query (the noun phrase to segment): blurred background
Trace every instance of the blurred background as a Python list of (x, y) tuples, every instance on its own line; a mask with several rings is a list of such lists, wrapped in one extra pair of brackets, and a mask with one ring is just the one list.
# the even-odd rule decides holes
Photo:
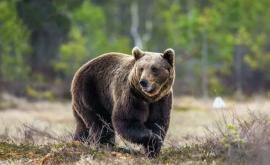
[(177, 55), (176, 66), (176, 79), (174, 90), (175, 96), (186, 95), (205, 98), (218, 95), (229, 96), (239, 99), (256, 95), (270, 97), (270, 26), (269, 22), (270, 14), (270, 0), (255, 1), (251, 0), (233, 0), (227, 1), (205, 0), (136, 0), (130, 1), (109, 0), (0, 0), (0, 92), (7, 92), (13, 95), (33, 99), (70, 99), (69, 89), (71, 80), (76, 70), (85, 62), (103, 53), (113, 51), (131, 54), (131, 49), (136, 45), (145, 50), (157, 52), (161, 52), (170, 47), (174, 49)]
[[(67, 162), (82, 160), (90, 161), (77, 153), (86, 151), (69, 148), (62, 150), (50, 145), (51, 151), (46, 150), (41, 152), (34, 151), (36, 147), (28, 147), (29, 145), (71, 142), (75, 126), (74, 118), (72, 114), (70, 99), (70, 84), (74, 74), (79, 67), (86, 62), (104, 53), (111, 52), (120, 52), (130, 54), (133, 47), (137, 46), (146, 51), (162, 52), (167, 48), (173, 48), (176, 53), (176, 79), (174, 87), (174, 102), (168, 134), (165, 141), (165, 147), (171, 147), (172, 152), (164, 153), (160, 160), (164, 159), (163, 164), (170, 160), (202, 160), (206, 164), (205, 160), (223, 160), (224, 156), (227, 160), (236, 160), (240, 157), (241, 163), (226, 163), (230, 164), (245, 164), (242, 160), (250, 155), (252, 160), (257, 153), (259, 160), (264, 160), (268, 165), (270, 161), (270, 139), (270, 110), (270, 0), (264, 0), (153, 0), (0, 0), (0, 164), (8, 164), (4, 160), (14, 158), (23, 161), (9, 164), (24, 164), (25, 158), (34, 159), (31, 155), (44, 152), (40, 157), (43, 165), (48, 159), (62, 159), (62, 154)], [(206, 138), (208, 149), (201, 149), (194, 140)], [(114, 156), (110, 153), (102, 161), (112, 163)], [(191, 144), (182, 150), (175, 152), (176, 145)], [(7, 142), (24, 144), (28, 149), (23, 149), (22, 145), (17, 146), (18, 151), (14, 145), (4, 144)], [(83, 164), (106, 164), (97, 159), (97, 163), (92, 162)], [(142, 164), (154, 164), (142, 158)], [(256, 164), (265, 164), (255, 159)], [(123, 159), (123, 164), (127, 164), (127, 159)], [(252, 114), (259, 113), (263, 114), (258, 116)], [(118, 145), (123, 144), (118, 139)], [(206, 130), (211, 130), (209, 135)], [(138, 164), (136, 158), (134, 164)], [(32, 162), (31, 164), (41, 164)]]

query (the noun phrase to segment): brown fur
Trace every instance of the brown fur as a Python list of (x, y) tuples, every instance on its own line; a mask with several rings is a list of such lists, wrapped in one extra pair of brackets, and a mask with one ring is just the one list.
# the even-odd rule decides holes
[[(149, 156), (156, 156), (159, 152), (161, 146), (169, 126), (170, 112), (172, 104), (172, 87), (174, 79), (174, 50), (168, 49), (163, 53), (144, 52), (135, 47), (132, 52), (133, 56), (119, 53), (111, 53), (105, 54), (94, 59), (83, 65), (76, 73), (72, 82), (71, 88), (72, 98), (72, 106), (77, 125), (74, 138), (76, 140), (83, 140), (88, 137), (98, 140), (101, 143), (114, 145), (115, 131), (121, 136), (127, 140), (144, 146)], [(149, 93), (145, 92), (139, 83), (141, 79), (146, 79), (153, 92)], [(158, 72), (152, 72), (154, 66)]]

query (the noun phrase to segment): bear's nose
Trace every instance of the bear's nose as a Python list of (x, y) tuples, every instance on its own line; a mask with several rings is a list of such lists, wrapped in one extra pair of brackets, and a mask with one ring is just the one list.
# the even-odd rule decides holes
[(139, 82), (141, 86), (145, 88), (146, 87), (148, 86), (148, 81), (146, 80), (140, 80), (140, 82)]

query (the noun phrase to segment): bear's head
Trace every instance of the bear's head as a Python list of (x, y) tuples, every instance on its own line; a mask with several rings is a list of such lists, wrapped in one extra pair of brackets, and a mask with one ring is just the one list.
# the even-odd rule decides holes
[(132, 54), (134, 58), (135, 62), (134, 69), (133, 67), (131, 82), (134, 87), (144, 96), (151, 101), (155, 101), (161, 98), (169, 93), (173, 84), (175, 75), (175, 54), (174, 50), (170, 48), (165, 50), (163, 53), (147, 52), (143, 51), (137, 47), (133, 47)]

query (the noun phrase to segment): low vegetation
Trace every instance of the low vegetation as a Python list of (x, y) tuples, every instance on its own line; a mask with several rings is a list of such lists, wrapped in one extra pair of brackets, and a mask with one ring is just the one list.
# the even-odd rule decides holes
[[(205, 134), (203, 138), (195, 136), (189, 136), (184, 138), (181, 145), (171, 137), (168, 137), (165, 142), (165, 145), (159, 157), (154, 159), (148, 159), (141, 150), (133, 148), (124, 142), (124, 147), (115, 146), (117, 147), (100, 146), (94, 144), (84, 144), (71, 140), (71, 132), (63, 136), (56, 136), (51, 132), (37, 128), (31, 125), (24, 124), (19, 132), (18, 136), (10, 136), (8, 128), (0, 136), (0, 163), (13, 164), (17, 163), (22, 164), (84, 164), (88, 163), (93, 164), (169, 164), (229, 164), (252, 164), (256, 163), (261, 164), (267, 164), (270, 160), (270, 125), (268, 115), (251, 113), (245, 118), (234, 116), (229, 120), (225, 116), (217, 122), (214, 128), (205, 128)], [(121, 143), (120, 138), (118, 143)]]

